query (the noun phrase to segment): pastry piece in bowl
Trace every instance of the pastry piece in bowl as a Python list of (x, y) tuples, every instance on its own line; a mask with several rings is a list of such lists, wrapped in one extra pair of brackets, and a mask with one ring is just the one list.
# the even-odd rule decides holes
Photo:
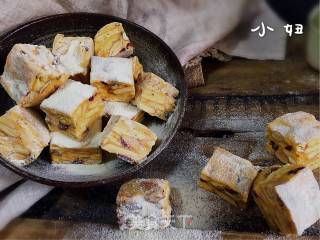
[(152, 148), (156, 142), (157, 138), (156, 134), (154, 133), (148, 128), (142, 124), (125, 117), (113, 115), (108, 122), (104, 130), (101, 144), (101, 148), (106, 151), (110, 153), (116, 154), (122, 159), (132, 164), (139, 164), (143, 162), (151, 151)]
[(11, 98), (15, 100), (20, 105), (24, 107), (30, 107), (39, 105), (42, 101), (52, 93), (68, 79), (69, 74), (63, 66), (58, 63), (49, 49), (44, 46), (40, 46), (27, 44), (15, 44), (8, 55), (6, 61), (3, 74), (1, 76), (0, 82)]
[(138, 108), (148, 113), (149, 115), (157, 117), (161, 119), (166, 120), (169, 114), (174, 110), (176, 101), (176, 97), (178, 96), (179, 92), (175, 87), (158, 76), (152, 73), (148, 72), (149, 73), (144, 73), (140, 74), (138, 80), (136, 84), (136, 93), (134, 101)]
[(239, 157), (219, 147), (215, 149), (213, 154), (206, 165), (201, 172), (199, 186), (200, 187), (206, 190), (217, 194), (224, 199), (233, 205), (243, 208), (247, 207), (249, 196), (250, 190), (254, 180), (257, 174), (257, 171), (250, 161)]
[(137, 81), (141, 73), (142, 75), (143, 71), (144, 73), (143, 66), (140, 62), (138, 57), (136, 56), (135, 55), (132, 59), (133, 63), (133, 76), (135, 81)]
[(72, 78), (72, 79), (79, 80), (85, 82), (89, 77), (89, 71), (91, 58), (94, 53), (94, 46), (93, 39), (89, 37), (66, 37), (62, 34), (57, 34), (54, 39), (52, 48), (52, 52), (60, 63), (64, 66)]
[(172, 210), (169, 198), (170, 194), (170, 185), (167, 180), (159, 179), (134, 179), (122, 185), (118, 193), (116, 201), (117, 205), (117, 215), (119, 226), (121, 230), (140, 230), (163, 229), (170, 225), (171, 215), (171, 210)]
[(48, 98), (43, 101), (40, 107), (46, 114), (46, 121), (51, 132), (59, 132), (80, 141), (87, 137), (89, 133), (93, 123), (102, 117), (104, 113), (104, 103), (96, 94), (97, 91), (95, 87), (73, 80), (69, 80)]
[(106, 58), (93, 56), (91, 62), (90, 83), (98, 89), (98, 93), (101, 98), (106, 101), (115, 101), (130, 102), (134, 98), (135, 94), (135, 89), (133, 75), (133, 63), (132, 59), (115, 57), (110, 57)]
[(98, 119), (92, 126), (88, 135), (84, 140), (80, 141), (76, 140), (65, 135), (60, 132), (51, 132), (50, 152), (52, 163), (57, 164), (97, 164), (101, 163), (102, 159), (102, 152), (100, 148), (101, 138), (102, 135), (101, 130), (101, 119)]
[(24, 108), (18, 105), (16, 105), (0, 117), (0, 155), (5, 159), (11, 162), (16, 165), (20, 166), (27, 165), (36, 160), (42, 151), (48, 144), (50, 140), (50, 135), (48, 130), (41, 118), (32, 110)]
[(116, 115), (122, 116), (138, 122), (141, 122), (144, 116), (144, 112), (139, 109), (135, 106), (130, 103), (120, 102), (110, 102), (106, 101), (105, 104), (105, 112), (107, 116), (111, 116)]
[(301, 235), (305, 229), (306, 229), (316, 222), (320, 217), (320, 192), (318, 183), (310, 169), (300, 165), (292, 164), (288, 164), (283, 166), (274, 166), (263, 169), (258, 175), (253, 185), (252, 194), (254, 199), (271, 228), (276, 231), (280, 232), (285, 235)]
[(127, 57), (133, 54), (134, 48), (126, 34), (124, 29), (121, 23), (117, 22), (113, 22), (106, 25), (99, 30), (96, 34), (94, 38), (95, 50), (95, 55), (102, 57), (109, 57), (113, 56), (120, 57)]
[(268, 142), (267, 145), (267, 150), (277, 156), (283, 163), (294, 163), (306, 166), (312, 169), (320, 168), (320, 122), (316, 120), (312, 114), (300, 111), (301, 112), (289, 113), (284, 115), (276, 119), (268, 124), (266, 133)]

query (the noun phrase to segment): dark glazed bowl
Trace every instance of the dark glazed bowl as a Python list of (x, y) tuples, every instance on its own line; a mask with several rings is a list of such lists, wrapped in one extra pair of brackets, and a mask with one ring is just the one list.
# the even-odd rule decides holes
[[(178, 59), (169, 47), (159, 38), (154, 34), (142, 27), (129, 21), (116, 17), (98, 14), (84, 13), (73, 13), (45, 17), (26, 23), (15, 28), (0, 36), (0, 73), (2, 73), (7, 55), (14, 44), (19, 43), (42, 44), (50, 48), (54, 37), (57, 33), (62, 33), (66, 35), (94, 36), (98, 29), (108, 23), (116, 21), (122, 23), (130, 39), (135, 47), (135, 53), (141, 61), (146, 71), (153, 72), (174, 85), (180, 92), (175, 110), (166, 122), (154, 118), (148, 117), (143, 123), (153, 130), (157, 134), (158, 138), (156, 145), (145, 161), (141, 164), (133, 166), (113, 156), (109, 156), (102, 165), (86, 166), (80, 165), (51, 165), (48, 148), (45, 149), (37, 160), (27, 167), (19, 167), (15, 166), (4, 159), (0, 157), (0, 163), (11, 170), (20, 175), (27, 178), (44, 184), (67, 187), (81, 187), (94, 186), (109, 183), (126, 177), (140, 169), (154, 159), (169, 143), (176, 132), (180, 124), (184, 114), (187, 97), (187, 89), (182, 68)], [(0, 114), (2, 114), (16, 104), (0, 86)]]

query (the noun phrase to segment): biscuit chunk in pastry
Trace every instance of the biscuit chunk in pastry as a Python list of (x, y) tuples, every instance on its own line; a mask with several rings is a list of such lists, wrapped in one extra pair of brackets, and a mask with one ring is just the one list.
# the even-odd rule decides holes
[(48, 98), (43, 101), (40, 107), (46, 114), (46, 121), (51, 132), (59, 132), (81, 141), (87, 136), (90, 131), (90, 128), (94, 122), (101, 118), (104, 113), (104, 105), (100, 98), (96, 94), (96, 90), (93, 86), (87, 85), (77, 81), (70, 80), (62, 86), (53, 94)]
[(306, 166), (312, 169), (320, 168), (320, 122), (315, 119), (315, 117), (311, 114), (299, 111), (301, 112), (289, 113), (284, 115), (276, 119), (267, 125), (267, 133), (266, 133), (268, 142), (267, 145), (267, 150), (277, 156), (283, 163), (294, 163)]
[(144, 73), (143, 66), (140, 62), (138, 57), (136, 56), (135, 55), (132, 59), (133, 63), (133, 76), (135, 81), (137, 81), (141, 73), (142, 75), (143, 71)]
[(268, 167), (262, 170), (258, 175), (253, 185), (252, 194), (255, 201), (272, 229), (286, 235), (301, 235), (305, 229), (306, 229), (316, 222), (320, 217), (320, 193), (319, 186), (311, 170), (300, 165), (293, 164), (291, 165), (288, 164), (281, 167), (277, 166)]
[(93, 39), (89, 37), (66, 37), (62, 34), (57, 34), (54, 39), (52, 48), (52, 52), (58, 60), (66, 69), (72, 78), (73, 79), (80, 80), (84, 82), (89, 78), (88, 74), (90, 66), (91, 57), (93, 56), (94, 52), (94, 46)]
[(122, 185), (118, 193), (116, 201), (117, 205), (117, 215), (119, 226), (121, 230), (140, 230), (163, 229), (170, 225), (171, 215), (171, 207), (169, 198), (170, 194), (170, 185), (167, 180), (159, 179), (134, 179)]
[(175, 87), (158, 76), (152, 73), (141, 73), (136, 84), (136, 95), (134, 101), (138, 108), (148, 113), (149, 115), (157, 117), (161, 119), (166, 120), (169, 114), (174, 110), (176, 101), (176, 97), (178, 96), (179, 92)]
[(257, 174), (257, 170), (249, 161), (239, 157), (221, 148), (216, 148), (212, 156), (209, 160), (207, 164), (203, 169), (200, 176), (199, 187), (200, 187), (209, 191), (217, 194), (224, 199), (233, 205), (243, 208), (247, 207), (248, 201), (249, 193), (254, 180)]
[(157, 135), (148, 128), (142, 124), (125, 117), (113, 115), (108, 122), (108, 123), (103, 132), (101, 147), (105, 151), (116, 154), (122, 159), (132, 164), (138, 164), (142, 163), (150, 152), (157, 139)]
[(5, 114), (0, 117), (0, 155), (5, 159), (11, 162), (16, 165), (22, 166), (27, 165), (36, 160), (42, 151), (48, 144), (50, 140), (50, 135), (48, 130), (45, 124), (37, 114), (32, 110), (24, 108), (18, 105), (7, 111)]
[(42, 101), (52, 93), (67, 80), (69, 75), (65, 68), (57, 62), (51, 51), (44, 46), (40, 46), (27, 44), (15, 44), (8, 55), (6, 61), (3, 73), (1, 77), (0, 82), (9, 95), (14, 100), (20, 105), (24, 107), (30, 107), (39, 105)]
[(95, 55), (102, 57), (110, 57), (114, 56), (119, 57), (127, 57), (133, 54), (134, 48), (126, 34), (122, 24), (117, 22), (112, 23), (108, 24), (101, 28), (96, 34), (94, 38), (95, 50)]
[(130, 102), (134, 98), (135, 94), (135, 89), (133, 75), (133, 63), (132, 59), (113, 57), (104, 58), (93, 56), (92, 59), (91, 64), (90, 83), (98, 89), (98, 93), (101, 98), (106, 101), (115, 101)]
[(139, 122), (141, 122), (144, 116), (144, 112), (139, 109), (135, 106), (129, 103), (121, 102), (105, 102), (105, 111), (107, 116), (117, 115), (126, 117), (132, 120)]

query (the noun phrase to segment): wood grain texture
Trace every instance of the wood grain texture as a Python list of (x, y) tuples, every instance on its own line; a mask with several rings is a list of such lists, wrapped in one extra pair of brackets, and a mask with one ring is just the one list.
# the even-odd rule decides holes
[(290, 39), (289, 43), (287, 57), (285, 61), (265, 61), (238, 59), (234, 59), (230, 62), (225, 63), (216, 61), (217, 62), (210, 61), (204, 62), (204, 76), (206, 84), (205, 86), (190, 90), (191, 95), (198, 98), (210, 98), (216, 96), (268, 96), (291, 95), (296, 95), (319, 94), (319, 73), (307, 65), (304, 54), (304, 39), (300, 37)]
[(315, 115), (319, 120), (319, 95), (312, 95), (308, 96), (293, 96), (271, 97), (217, 97), (207, 100), (193, 99), (188, 102), (185, 116), (182, 124), (182, 128), (194, 131), (201, 135), (214, 136), (214, 132), (227, 131), (231, 133), (238, 132), (264, 132), (266, 124), (270, 122), (277, 117), (289, 112), (304, 111)]

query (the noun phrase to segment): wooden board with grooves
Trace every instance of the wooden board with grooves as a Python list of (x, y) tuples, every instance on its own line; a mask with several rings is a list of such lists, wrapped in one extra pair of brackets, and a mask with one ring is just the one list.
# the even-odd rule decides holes
[[(171, 198), (173, 206), (173, 220), (172, 227), (163, 231), (149, 232), (120, 232), (117, 227), (115, 212), (115, 198), (121, 183), (97, 188), (71, 190), (55, 189), (47, 196), (36, 204), (21, 217), (13, 222), (0, 233), (0, 239), (34, 239), (38, 238), (53, 239), (73, 238), (82, 239), (109, 239), (113, 238), (122, 239), (130, 238), (135, 239), (244, 239), (282, 239), (280, 236), (270, 231), (258, 208), (253, 204), (245, 211), (234, 208), (215, 195), (198, 188), (197, 183), (201, 169), (215, 146), (220, 146), (260, 166), (280, 164), (278, 160), (266, 152), (264, 131), (266, 124), (281, 114), (302, 110), (314, 114), (319, 120), (319, 85), (313, 79), (319, 79), (319, 74), (307, 66), (302, 53), (303, 42), (301, 38), (289, 42), (288, 59), (282, 62), (235, 59), (230, 62), (221, 64), (212, 61), (204, 64), (206, 86), (192, 89), (186, 113), (181, 128), (168, 148), (153, 162), (133, 177), (156, 177), (169, 179), (173, 189)], [(320, 222), (318, 221), (299, 239), (320, 239)], [(183, 222), (181, 215), (189, 217), (187, 222)], [(319, 182), (319, 171), (314, 171)]]

